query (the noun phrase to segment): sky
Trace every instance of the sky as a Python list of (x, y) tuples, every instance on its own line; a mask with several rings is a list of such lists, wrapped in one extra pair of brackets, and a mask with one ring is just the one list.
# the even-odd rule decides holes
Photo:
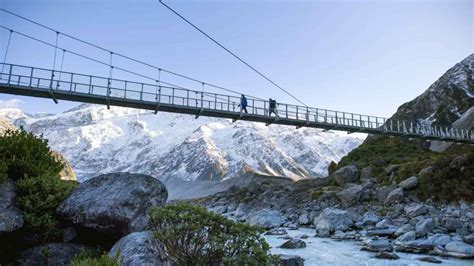
[[(386, 117), (392, 115), (401, 104), (418, 96), (451, 67), (474, 52), (474, 0), (378, 1), (351, 0), (321, 1), (244, 1), (240, 0), (200, 1), (164, 1), (169, 5), (309, 106)], [(293, 99), (259, 76), (163, 7), (158, 0), (1, 0), (0, 7), (84, 40), (153, 65), (264, 99), (273, 98), (280, 102), (297, 103)], [(13, 34), (5, 62), (53, 69), (54, 49), (17, 35)], [(44, 112), (55, 113), (74, 107), (79, 103), (60, 101), (57, 105), (51, 100), (0, 94), (0, 107), (18, 107), (30, 113)], [(55, 34), (0, 11), (0, 24), (51, 43), (55, 42)], [(109, 68), (65, 53), (63, 70), (108, 77)], [(99, 60), (108, 61), (110, 54), (61, 37), (58, 46), (82, 53)], [(157, 70), (115, 58), (115, 64), (149, 76), (157, 76)], [(199, 90), (201, 85), (163, 74), (161, 79)], [(9, 31), (0, 28), (0, 55), (3, 62)], [(144, 82), (142, 78), (114, 71), (114, 78), (124, 78)], [(57, 55), (56, 68), (60, 66), (61, 52)]]

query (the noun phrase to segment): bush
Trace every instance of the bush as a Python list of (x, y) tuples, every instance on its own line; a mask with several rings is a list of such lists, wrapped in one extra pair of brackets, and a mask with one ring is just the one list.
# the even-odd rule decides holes
[(119, 254), (115, 255), (114, 257), (110, 257), (105, 253), (99, 256), (94, 253), (88, 252), (81, 252), (81, 253), (74, 257), (74, 258), (69, 264), (69, 266), (117, 266), (121, 265), (121, 261), (119, 258)]
[(55, 218), (55, 211), (58, 206), (72, 191), (76, 187), (76, 182), (64, 181), (60, 180), (58, 176), (45, 175), (41, 176), (27, 177), (17, 181), (17, 194), (19, 207), (22, 211), (24, 220), (24, 229), (30, 233), (33, 233), (39, 237), (41, 242), (53, 241), (61, 239), (61, 231), (57, 227), (57, 222)]
[(7, 130), (4, 135), (0, 136), (0, 158), (6, 165), (6, 172), (9, 179), (18, 180), (27, 177), (38, 176), (46, 174), (56, 174), (60, 172), (64, 166), (52, 156), (51, 150), (49, 149), (47, 140), (37, 137), (33, 134), (22, 129), (20, 130)]
[(270, 247), (261, 236), (262, 229), (245, 224), (232, 221), (222, 216), (208, 211), (205, 208), (181, 202), (161, 207), (154, 207), (149, 210), (149, 225), (158, 241), (162, 243), (168, 260), (177, 265), (218, 265), (222, 262), (227, 265), (243, 264), (246, 265), (263, 265), (271, 263), (274, 259), (268, 252)]
[(451, 164), (456, 155), (448, 155), (438, 158), (433, 164), (433, 170), (431, 173), (423, 175), (419, 177), (419, 186), (418, 195), (423, 199), (433, 198), (438, 201), (456, 201), (463, 199), (474, 203), (474, 152), (472, 152), (461, 156), (466, 159), (461, 167), (453, 167)]
[(57, 227), (58, 222), (55, 219), (55, 211), (58, 205), (66, 198), (76, 185), (76, 182), (64, 181), (60, 180), (59, 173), (63, 168), (63, 164), (56, 160), (47, 144), (47, 140), (43, 139), (21, 129), (16, 131), (9, 130), (4, 135), (0, 136), (0, 179), (10, 178), (16, 182), (17, 188), (17, 200), (19, 207), (22, 211), (24, 222), (23, 231), (28, 234), (34, 234), (35, 238), (38, 242), (44, 242), (60, 240), (61, 232)]
[(5, 162), (4, 161), (0, 161), (0, 184), (1, 184), (6, 180), (7, 176), (7, 166)]

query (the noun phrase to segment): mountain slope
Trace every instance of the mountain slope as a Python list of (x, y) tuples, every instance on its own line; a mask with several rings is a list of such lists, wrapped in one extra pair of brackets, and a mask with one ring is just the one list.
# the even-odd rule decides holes
[(460, 118), (464, 113), (474, 106), (474, 54), (471, 54), (463, 60), (452, 67), (435, 82), (422, 94), (411, 101), (400, 106), (397, 111), (391, 118), (395, 119), (413, 121), (420, 120), (439, 125), (445, 126), (450, 125)]
[(53, 115), (28, 115), (17, 109), (0, 109), (0, 115), (36, 134), (43, 134), (53, 148), (65, 156), (71, 163), (79, 179), (83, 180), (102, 173), (117, 171), (128, 171), (146, 173), (165, 180), (223, 180), (250, 172), (264, 175), (288, 177), (294, 179), (323, 176), (327, 174), (327, 167), (331, 161), (337, 161), (361, 143), (365, 135), (349, 134), (338, 132), (326, 132), (314, 129), (297, 129), (276, 125), (266, 126), (262, 124), (249, 122), (239, 122), (233, 123), (229, 120), (203, 117), (195, 120), (193, 116), (160, 112), (156, 116), (148, 112), (133, 109), (113, 107), (110, 111), (104, 106), (82, 105), (65, 112)]

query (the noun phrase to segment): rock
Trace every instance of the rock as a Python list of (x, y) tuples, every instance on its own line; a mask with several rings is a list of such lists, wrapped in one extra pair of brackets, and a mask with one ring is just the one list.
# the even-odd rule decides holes
[(331, 233), (338, 230), (345, 231), (353, 224), (353, 222), (349, 215), (347, 211), (342, 210), (333, 208), (325, 208), (321, 213), (314, 221), (317, 230), (326, 231), (326, 230)]
[(297, 239), (292, 238), (285, 242), (280, 246), (280, 248), (289, 249), (293, 249), (304, 248), (306, 247), (306, 243), (303, 240)]
[(3, 233), (12, 232), (17, 230), (23, 226), (23, 217), (21, 211), (15, 206), (16, 188), (14, 181), (8, 179), (4, 181), (4, 183), (0, 184), (0, 237)]
[(315, 236), (318, 237), (322, 238), (329, 237), (331, 233), (331, 231), (327, 228), (324, 228), (320, 229), (316, 229), (316, 233)]
[(359, 172), (356, 166), (354, 165), (350, 165), (341, 168), (334, 172), (332, 175), (336, 182), (339, 186), (342, 186), (348, 183), (353, 183), (358, 181), (359, 176)]
[(364, 198), (363, 195), (363, 188), (361, 185), (351, 184), (353, 183), (348, 183), (345, 188), (345, 189), (337, 193), (336, 192), (336, 196), (345, 206), (349, 206), (360, 203), (360, 201)]
[(295, 255), (284, 255), (278, 254), (280, 255), (276, 255), (280, 258), (280, 265), (283, 266), (304, 266), (304, 259), (299, 256)]
[(77, 233), (74, 227), (71, 226), (66, 228), (63, 231), (63, 242), (70, 242), (77, 238)]
[(416, 176), (412, 176), (402, 181), (398, 184), (399, 187), (405, 190), (409, 190), (415, 188), (418, 184), (418, 178)]
[(451, 241), (451, 237), (449, 235), (441, 234), (436, 234), (427, 238), (427, 241), (431, 241), (434, 247), (435, 246), (444, 246)]
[(394, 253), (381, 251), (382, 252), (378, 252), (375, 256), (375, 258), (384, 259), (396, 260), (400, 258), (399, 257), (398, 255)]
[(387, 252), (391, 252), (393, 251), (393, 247), (392, 245), (388, 240), (384, 239), (380, 239), (376, 240), (372, 239), (368, 239), (370, 240), (366, 240), (363, 245), (361, 250), (373, 252), (379, 252), (383, 251)]
[(310, 224), (311, 221), (309, 216), (310, 216), (308, 212), (304, 212), (299, 216), (298, 221), (298, 223), (301, 225), (306, 225)]
[(460, 169), (464, 166), (469, 164), (469, 159), (465, 156), (461, 155), (456, 157), (451, 161), (450, 166), (451, 168)]
[(355, 231), (345, 232), (340, 231), (336, 231), (331, 238), (341, 240), (349, 240), (356, 239), (356, 235)]
[(463, 241), (467, 243), (472, 245), (473, 243), (474, 245), (474, 234), (472, 233), (468, 235), (462, 237)]
[(392, 237), (396, 234), (394, 233), (397, 232), (398, 228), (394, 226), (390, 226), (390, 227), (382, 229), (376, 228), (367, 230), (367, 236), (371, 236), (388, 237)]
[(451, 241), (450, 237), (447, 235), (439, 234), (431, 236), (426, 239), (421, 239), (403, 242), (397, 242), (397, 251), (415, 253), (426, 253), (432, 250), (437, 246), (443, 246), (447, 244), (447, 243)]
[(279, 228), (274, 228), (276, 229), (272, 229), (266, 232), (265, 235), (288, 235), (287, 231), (285, 229)]
[(414, 240), (416, 239), (416, 235), (415, 231), (409, 231), (411, 232), (407, 232), (403, 234), (397, 238), (397, 241), (401, 241), (404, 242)]
[(385, 204), (393, 204), (402, 201), (404, 197), (403, 189), (401, 188), (397, 188), (388, 193), (388, 194), (385, 200)]
[(431, 166), (424, 168), (421, 170), (420, 171), (418, 174), (420, 176), (422, 176), (430, 174), (433, 172), (433, 167)]
[(424, 236), (426, 235), (433, 230), (435, 226), (435, 222), (433, 218), (429, 218), (420, 221), (416, 224), (415, 229), (417, 236)]
[(473, 259), (474, 257), (474, 246), (461, 242), (453, 241), (446, 244), (445, 248), (448, 253), (449, 256), (451, 256), (464, 259)]
[(235, 212), (235, 216), (238, 218), (245, 216), (247, 216), (249, 212), (248, 206), (244, 203), (240, 203), (237, 208)]
[(389, 226), (393, 226), (391, 220), (387, 219), (384, 219), (382, 220), (378, 222), (377, 222), (375, 226), (380, 229), (388, 228)]
[(127, 173), (112, 173), (99, 176), (88, 180), (80, 184), (71, 194), (57, 209), (58, 216), (77, 225), (103, 233), (120, 236), (136, 231), (143, 231), (147, 223), (147, 218), (146, 213), (148, 208), (152, 206), (163, 206), (167, 199), (167, 191), (164, 185), (156, 179), (147, 175)]
[(458, 229), (464, 228), (463, 227), (463, 223), (460, 219), (456, 218), (447, 218), (443, 220), (444, 224), (444, 227), (450, 231), (455, 231)]
[(375, 225), (378, 221), (379, 223), (380, 219), (378, 215), (373, 212), (368, 212), (366, 213), (365, 213), (362, 219), (362, 224), (365, 225)]
[(416, 204), (416, 205), (409, 206), (405, 206), (404, 210), (407, 216), (411, 218), (413, 218), (417, 216), (426, 214), (428, 211), (428, 210), (424, 205), (420, 204)]
[(406, 233), (414, 230), (414, 227), (413, 226), (409, 224), (406, 224), (404, 225), (398, 229), (396, 233), (394, 234), (398, 236), (399, 236)]
[(441, 263), (443, 262), (439, 260), (434, 257), (428, 256), (424, 256), (426, 257), (422, 257), (418, 259), (421, 261), (433, 263)]
[(360, 180), (362, 181), (366, 181), (372, 179), (373, 169), (373, 168), (369, 166), (370, 167), (365, 167), (361, 169), (360, 176)]
[(131, 266), (148, 265), (166, 266), (171, 265), (164, 257), (164, 252), (161, 245), (153, 236), (151, 231), (144, 231), (142, 232), (135, 232), (127, 235), (119, 240), (111, 249), (108, 255), (111, 257), (118, 256), (122, 261), (121, 265)]
[(378, 188), (375, 190), (375, 196), (379, 202), (385, 202), (386, 199), (388, 195), (393, 189), (392, 187), (387, 186), (383, 186)]
[(16, 262), (20, 265), (68, 265), (73, 258), (80, 253), (86, 251), (93, 251), (92, 247), (83, 246), (85, 245), (66, 243), (53, 243), (49, 244), (38, 246), (28, 249), (21, 253), (20, 257)]
[(400, 167), (400, 165), (391, 165), (387, 167), (384, 170), (385, 174), (389, 176), (390, 175), (391, 175), (397, 171), (398, 171), (398, 170)]
[(61, 180), (72, 181), (77, 181), (77, 178), (73, 169), (71, 165), (67, 159), (61, 154), (55, 151), (52, 151), (51, 153), (54, 158), (58, 161), (63, 164), (63, 168), (60, 172), (59, 175)]
[(247, 222), (252, 225), (257, 225), (265, 228), (268, 229), (276, 227), (279, 227), (284, 224), (285, 220), (284, 218), (279, 211), (273, 210), (264, 209), (264, 210), (259, 211), (249, 214), (249, 218), (248, 218)]

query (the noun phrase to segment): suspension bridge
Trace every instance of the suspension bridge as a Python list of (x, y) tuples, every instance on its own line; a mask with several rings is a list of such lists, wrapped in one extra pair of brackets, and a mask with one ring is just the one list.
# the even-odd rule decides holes
[[(196, 117), (205, 116), (263, 123), (267, 125), (275, 124), (293, 126), (297, 128), (304, 127), (374, 134), (474, 144), (474, 135), (471, 130), (421, 123), (414, 121), (404, 121), (385, 118), (284, 103), (278, 103), (276, 107), (276, 113), (271, 116), (269, 102), (256, 97), (248, 96), (247, 114), (239, 106), (241, 100), (239, 92), (214, 85), (148, 64), (81, 40), (7, 11), (1, 10), (57, 33), (55, 43), (50, 43), (4, 26), (0, 28), (9, 32), (9, 38), (3, 61), (0, 65), (0, 93), (45, 98), (51, 98), (56, 104), (60, 100), (125, 107), (150, 110), (156, 113), (161, 111), (194, 115)], [(7, 62), (8, 50), (11, 44), (11, 37), (14, 34), (54, 48), (54, 62), (52, 69), (16, 64)], [(64, 55), (68, 53), (109, 67), (109, 77), (63, 71)], [(64, 48), (58, 45), (58, 39), (60, 35), (71, 38), (109, 53), (110, 57), (109, 62), (104, 62), (96, 59)], [(158, 76), (154, 78), (142, 75), (126, 68), (111, 64), (114, 56), (118, 56), (147, 66), (158, 70)], [(160, 76), (161, 71), (191, 80), (201, 85), (201, 90), (188, 89), (162, 80)], [(149, 79), (153, 82), (139, 82), (131, 80), (113, 78), (113, 69)], [(204, 90), (205, 86), (223, 90), (234, 95), (209, 92)], [(57, 51), (62, 52), (62, 57), (60, 67), (56, 69)]]

